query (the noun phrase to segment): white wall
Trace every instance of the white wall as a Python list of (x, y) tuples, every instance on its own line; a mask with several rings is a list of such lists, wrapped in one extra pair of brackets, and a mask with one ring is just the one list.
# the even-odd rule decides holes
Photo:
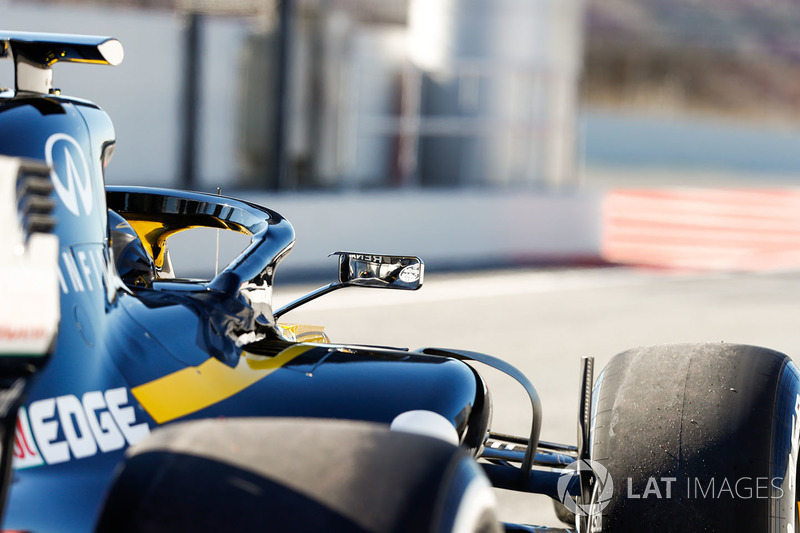
[[(125, 48), (125, 59), (120, 67), (63, 64), (54, 66), (54, 84), (66, 95), (89, 99), (104, 108), (115, 123), (118, 143), (113, 162), (108, 169), (108, 184), (175, 186), (177, 182), (181, 134), (180, 101), (182, 76), (182, 32), (184, 21), (180, 16), (166, 12), (115, 7), (13, 4), (3, 5), (0, 27), (7, 30), (106, 35), (118, 38)], [(200, 185), (207, 190), (226, 184), (235, 171), (235, 115), (239, 44), (248, 30), (242, 19), (207, 19), (203, 67), (203, 75), (199, 172)], [(0, 86), (14, 86), (11, 61), (0, 61)]]
[[(421, 256), (430, 269), (468, 268), (519, 264), (573, 262), (599, 258), (601, 221), (601, 193), (583, 194), (549, 194), (530, 191), (502, 192), (471, 190), (450, 192), (418, 191), (323, 194), (245, 194), (243, 198), (273, 209), (289, 219), (297, 233), (296, 247), (278, 270), (284, 273), (329, 271), (334, 275), (336, 265), (326, 255), (337, 250)], [(175, 237), (169, 242), (178, 276), (206, 275), (213, 272), (214, 250), (213, 230), (191, 236), (193, 230)], [(225, 262), (236, 255), (236, 245), (241, 247), (247, 244), (239, 239), (222, 241), (221, 256)]]

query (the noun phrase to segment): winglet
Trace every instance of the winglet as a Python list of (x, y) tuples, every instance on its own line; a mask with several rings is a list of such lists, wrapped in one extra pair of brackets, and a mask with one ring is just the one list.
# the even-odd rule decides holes
[(70, 62), (113, 65), (118, 66), (124, 57), (123, 45), (117, 40), (110, 37), (61, 34), (0, 31), (0, 58), (11, 55), (15, 61), (16, 91), (46, 94), (52, 91), (52, 65), (58, 62)]

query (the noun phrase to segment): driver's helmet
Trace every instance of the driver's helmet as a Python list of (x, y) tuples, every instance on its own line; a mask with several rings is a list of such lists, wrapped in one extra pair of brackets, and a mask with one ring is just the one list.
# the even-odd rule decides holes
[(111, 244), (118, 273), (127, 286), (135, 286), (150, 287), (156, 278), (156, 271), (154, 261), (148, 253), (136, 232), (124, 218), (113, 210), (108, 210)]

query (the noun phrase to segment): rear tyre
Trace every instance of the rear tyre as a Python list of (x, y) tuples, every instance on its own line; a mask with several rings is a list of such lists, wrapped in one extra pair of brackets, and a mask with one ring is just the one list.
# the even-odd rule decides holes
[(491, 486), (474, 459), (462, 449), (434, 438), (389, 431), (385, 426), (352, 422), (297, 419), (233, 419), (225, 421), (211, 420), (179, 424), (160, 429), (133, 449), (112, 488), (97, 528), (97, 532), (252, 531), (400, 532), (417, 531), (465, 533), (500, 533)]
[(591, 518), (590, 530), (616, 533), (657, 530), (666, 532), (705, 531), (783, 533), (797, 531), (796, 485), (800, 404), (800, 380), (797, 368), (787, 356), (771, 350), (749, 346), (718, 344), (660, 346), (635, 349), (617, 355), (607, 366), (595, 385), (591, 458), (608, 471), (614, 483), (611, 498), (600, 502), (598, 486), (593, 501), (600, 512)]

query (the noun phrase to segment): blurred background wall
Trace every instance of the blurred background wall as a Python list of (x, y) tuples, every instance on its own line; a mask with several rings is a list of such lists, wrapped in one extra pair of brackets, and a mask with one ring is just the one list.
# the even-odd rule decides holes
[[(118, 162), (109, 172), (108, 181), (276, 189), (362, 189), (415, 186), (560, 186), (574, 181), (577, 91), (582, 49), (582, 3), (577, 0), (337, 0), (248, 1), (226, 2), (181, 0), (153, 2), (2, 2), (4, 28), (117, 35), (126, 47), (127, 58), (119, 70), (57, 68), (57, 82), (64, 92), (96, 100), (114, 116), (119, 135)], [(186, 151), (185, 140), (196, 134), (194, 149)], [(186, 104), (194, 106), (195, 119), (187, 113)]]
[[(363, 243), (373, 245), (374, 235), (396, 235), (398, 224), (416, 238), (415, 249), (443, 265), (457, 260), (475, 264), (591, 260), (648, 263), (648, 257), (607, 254), (610, 222), (630, 216), (614, 207), (631, 202), (607, 202), (608, 191), (622, 187), (796, 187), (800, 173), (800, 9), (789, 0), (705, 0), (177, 0), (78, 1), (0, 0), (3, 28), (22, 30), (106, 34), (118, 37), (125, 45), (126, 59), (118, 69), (55, 66), (55, 81), (64, 93), (94, 100), (111, 113), (117, 127), (118, 147), (106, 179), (110, 183), (175, 186), (248, 195), (281, 209), (295, 221), (317, 220), (300, 238), (315, 240), (300, 256), (320, 257), (348, 235), (364, 234)], [(635, 238), (651, 242), (665, 225), (650, 221), (651, 232)], [(0, 62), (0, 83), (11, 84), (10, 62)], [(800, 247), (800, 221), (788, 238), (786, 246)], [(642, 209), (622, 233), (641, 227)], [(443, 244), (458, 242), (459, 253), (448, 254)], [(663, 216), (672, 221), (691, 218), (682, 212)], [(720, 200), (698, 207), (703, 217)], [(777, 226), (795, 228), (785, 217)], [(729, 220), (714, 224), (728, 232)], [(451, 227), (440, 236), (431, 228)], [(351, 220), (343, 212), (365, 213)]]
[[(584, 30), (586, 36), (581, 93), (581, 121), (583, 165), (600, 182), (619, 183), (623, 171), (637, 172), (651, 184), (719, 184), (761, 186), (768, 184), (796, 184), (800, 171), (800, 8), (797, 3), (786, 0), (763, 2), (756, 0), (589, 0), (586, 6)], [(613, 169), (618, 176), (600, 170)]]

